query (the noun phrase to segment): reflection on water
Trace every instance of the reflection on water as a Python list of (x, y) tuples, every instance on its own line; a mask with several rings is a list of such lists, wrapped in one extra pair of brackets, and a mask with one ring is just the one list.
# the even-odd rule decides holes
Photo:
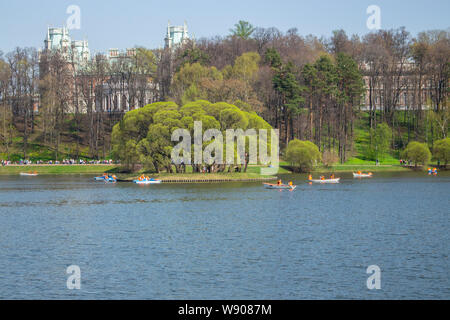
[[(143, 187), (129, 183), (107, 184), (93, 182), (91, 176), (22, 177), (0, 176), (0, 298), (103, 299), (145, 298), (149, 299), (269, 299), (424, 298), (450, 299), (450, 281), (448, 276), (449, 234), (449, 192), (450, 176), (446, 174), (430, 177), (420, 173), (379, 174), (371, 179), (357, 180), (346, 174), (340, 185), (308, 185), (305, 176), (284, 176), (283, 180), (290, 180), (299, 185), (295, 191), (267, 190), (259, 183), (173, 184)], [(66, 268), (73, 264), (81, 266), (82, 291), (71, 291), (66, 288)], [(366, 286), (366, 267), (374, 264), (380, 266), (382, 274), (382, 290), (369, 291)]]

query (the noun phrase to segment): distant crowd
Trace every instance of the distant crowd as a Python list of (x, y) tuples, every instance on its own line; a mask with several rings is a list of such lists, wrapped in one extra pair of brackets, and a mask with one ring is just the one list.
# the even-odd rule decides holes
[(109, 165), (116, 164), (120, 163), (111, 159), (107, 160), (92, 160), (86, 161), (88, 160), (79, 159), (78, 161), (73, 159), (65, 159), (61, 161), (56, 160), (56, 161), (51, 160), (47, 161), (38, 160), (34, 162), (29, 160), (24, 160), (20, 159), (22, 160), (12, 162), (12, 161), (1, 160), (1, 164), (2, 166), (13, 165), (35, 165), (33, 164), (40, 165), (91, 165), (95, 164), (100, 165), (98, 164)]

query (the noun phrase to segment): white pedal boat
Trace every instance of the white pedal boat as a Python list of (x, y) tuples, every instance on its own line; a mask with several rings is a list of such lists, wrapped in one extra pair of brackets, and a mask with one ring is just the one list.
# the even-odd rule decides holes
[(34, 176), (32, 177), (37, 176), (39, 175), (36, 173), (20, 173), (21, 176)]
[(142, 180), (134, 180), (133, 182), (137, 184), (143, 185), (154, 184), (161, 184), (162, 181), (160, 180), (155, 179), (151, 179), (147, 180), (146, 179)]
[(298, 186), (283, 185), (264, 183), (265, 188), (270, 189), (285, 189), (296, 190), (294, 189)]
[(367, 174), (363, 173), (359, 174), (357, 173), (353, 173), (353, 177), (356, 178), (369, 178), (373, 176), (373, 174)]
[(325, 180), (317, 179), (311, 179), (307, 181), (314, 183), (327, 184), (336, 184), (340, 182), (340, 178), (337, 178), (333, 179), (323, 179)]

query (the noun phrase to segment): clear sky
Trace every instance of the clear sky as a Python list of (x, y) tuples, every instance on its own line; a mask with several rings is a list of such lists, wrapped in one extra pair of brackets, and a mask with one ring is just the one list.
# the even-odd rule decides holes
[(219, 35), (225, 36), (238, 20), (247, 20), (255, 26), (264, 27), (275, 27), (284, 32), (295, 26), (301, 35), (313, 34), (319, 36), (330, 36), (333, 30), (342, 28), (350, 35), (355, 33), (362, 35), (369, 32), (366, 26), (367, 17), (366, 10), (369, 5), (378, 5), (381, 9), (381, 28), (386, 29), (404, 26), (414, 35), (424, 30), (449, 28), (450, 0), (269, 0), (91, 0), (0, 0), (0, 50), (6, 52), (17, 46), (24, 47), (42, 47), (48, 25), (58, 27), (65, 23), (69, 15), (65, 12), (70, 5), (77, 5), (81, 10), (81, 30), (70, 30), (72, 39), (80, 40), (87, 39), (92, 52), (105, 52), (110, 48), (124, 49), (138, 45), (153, 48), (162, 46), (168, 19), (174, 25), (181, 25), (187, 21), (190, 34), (198, 38)]

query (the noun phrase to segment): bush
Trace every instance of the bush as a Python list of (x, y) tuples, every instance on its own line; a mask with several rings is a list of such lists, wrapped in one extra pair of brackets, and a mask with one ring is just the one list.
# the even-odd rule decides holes
[(416, 167), (419, 163), (425, 165), (430, 161), (431, 157), (431, 153), (427, 145), (428, 144), (418, 142), (416, 141), (411, 141), (406, 148), (403, 153), (403, 157), (406, 159), (415, 163)]
[(321, 160), (321, 153), (316, 145), (309, 141), (303, 141), (295, 139), (289, 142), (286, 152), (286, 160), (291, 163), (291, 165), (299, 171), (302, 172), (310, 171), (314, 166), (318, 162)]
[(450, 159), (450, 138), (444, 138), (446, 139), (442, 139), (435, 142), (433, 150), (433, 155), (435, 159), (441, 162), (446, 166), (448, 163)]

